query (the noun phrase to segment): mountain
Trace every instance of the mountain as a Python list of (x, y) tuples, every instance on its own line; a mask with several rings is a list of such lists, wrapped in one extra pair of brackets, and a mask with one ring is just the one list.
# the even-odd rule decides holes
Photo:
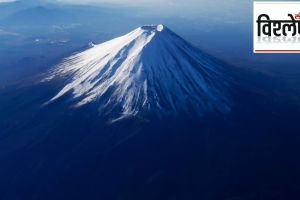
[(24, 26), (24, 25), (32, 27), (33, 26), (47, 26), (55, 24), (63, 24), (63, 23), (72, 21), (74, 16), (70, 13), (63, 9), (56, 6), (50, 6), (38, 5), (36, 6), (31, 6), (27, 7), (23, 6), (24, 8), (16, 12), (12, 13), (7, 17), (1, 20), (0, 23), (3, 26)]
[[(299, 98), (280, 88), (285, 85), (268, 76), (243, 70), (244, 65), (233, 68), (205, 54), (188, 43), (164, 26), (144, 26), (123, 37), (98, 45), (91, 44), (88, 50), (78, 53), (66, 59), (45, 76), (41, 70), (39, 76), (28, 76), (23, 71), (19, 74), (28, 79), (9, 85), (0, 85), (0, 161), (0, 199), (7, 200), (17, 199), (28, 200), (36, 199), (51, 200), (113, 199), (132, 200), (201, 199), (205, 200), (236, 199), (254, 200), (259, 199), (270, 200), (295, 199), (300, 196), (299, 187), (300, 150), (299, 123)], [(32, 50), (53, 56), (46, 45), (38, 49), (27, 47), (30, 57), (10, 67), (15, 68), (19, 66), (28, 71), (32, 62), (37, 66), (53, 66), (51, 62), (39, 61), (40, 65), (32, 59)], [(102, 113), (113, 119), (135, 116), (126, 120), (121, 120), (116, 123), (107, 123), (107, 119), (99, 116), (98, 107)], [(156, 115), (180, 114), (179, 116), (171, 117), (140, 119), (152, 113)], [(186, 117), (183, 113), (191, 114), (195, 113), (204, 117)], [(123, 107), (137, 112), (126, 113)], [(66, 55), (56, 49), (56, 55)], [(290, 96), (295, 97), (293, 101), (288, 100)], [(139, 102), (146, 99), (145, 105)], [(41, 107), (46, 101), (48, 105)], [(6, 54), (15, 59), (14, 55)], [(41, 83), (41, 76), (45, 81)]]
[(229, 112), (231, 105), (228, 89), (230, 80), (221, 65), (197, 49), (163, 25), (152, 25), (140, 27), (125, 35), (95, 46), (85, 51), (77, 53), (66, 59), (55, 68), (45, 80), (51, 80), (56, 77), (64, 77), (65, 81), (65, 86), (47, 103), (51, 103), (64, 96), (70, 94), (75, 108), (86, 104), (95, 103), (99, 108), (99, 112), (114, 119), (139, 115), (140, 116), (152, 114), (157, 115), (175, 115), (181, 113), (192, 113), (201, 116), (209, 111)]

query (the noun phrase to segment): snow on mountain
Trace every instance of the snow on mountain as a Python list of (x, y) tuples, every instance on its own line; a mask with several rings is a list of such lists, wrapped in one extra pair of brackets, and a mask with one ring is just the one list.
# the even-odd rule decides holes
[(182, 112), (202, 115), (209, 111), (230, 112), (231, 103), (227, 90), (230, 86), (225, 70), (222, 66), (184, 40), (166, 27), (162, 25), (151, 25), (140, 27), (125, 35), (98, 45), (94, 45), (89, 49), (83, 52), (77, 53), (66, 59), (53, 70), (47, 78), (47, 81), (57, 77), (65, 78), (66, 84), (48, 103), (53, 102), (67, 94), (71, 95), (75, 108), (91, 103), (95, 103), (103, 115), (108, 115), (113, 118), (120, 118), (147, 114), (168, 115), (175, 115)]

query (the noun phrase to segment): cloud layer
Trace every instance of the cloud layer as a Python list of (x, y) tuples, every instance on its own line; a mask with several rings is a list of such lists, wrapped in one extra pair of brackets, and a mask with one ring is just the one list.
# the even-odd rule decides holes
[(17, 0), (0, 0), (0, 3), (8, 3), (16, 1)]
[(234, 0), (226, 0), (228, 1), (220, 0), (160, 0), (55, 0), (60, 3), (83, 4), (98, 4), (100, 5), (104, 3), (107, 4), (114, 4), (128, 6), (138, 6), (151, 8), (158, 12), (169, 14), (172, 13), (181, 16), (198, 16), (205, 15), (208, 17), (215, 18), (230, 17), (234, 18), (239, 17), (243, 17), (243, 13), (249, 13), (249, 9), (251, 12), (252, 2), (248, 1)]

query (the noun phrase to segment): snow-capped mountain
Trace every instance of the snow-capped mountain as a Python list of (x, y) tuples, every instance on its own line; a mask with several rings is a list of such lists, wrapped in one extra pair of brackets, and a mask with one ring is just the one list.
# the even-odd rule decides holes
[(228, 77), (223, 67), (208, 56), (197, 49), (163, 25), (150, 25), (140, 27), (125, 35), (98, 45), (94, 45), (89, 49), (83, 52), (77, 53), (66, 59), (55, 68), (46, 79), (51, 80), (57, 77), (61, 77), (65, 79), (66, 85), (47, 103), (51, 103), (66, 95), (71, 95), (74, 107), (79, 107), (89, 103), (93, 103), (97, 105), (101, 114), (109, 116), (116, 119), (125, 117), (150, 114), (165, 115), (175, 115), (182, 112), (202, 115), (209, 111), (230, 112), (231, 103), (228, 92), (230, 86)]

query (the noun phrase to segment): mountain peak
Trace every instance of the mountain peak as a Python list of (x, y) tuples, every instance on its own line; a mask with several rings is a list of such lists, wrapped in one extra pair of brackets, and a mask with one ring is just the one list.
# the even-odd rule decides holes
[(162, 24), (158, 24), (160, 25), (145, 25), (141, 27), (139, 27), (143, 30), (147, 31), (162, 32), (164, 29), (164, 25)]
[(209, 57), (191, 45), (183, 39), (162, 25), (147, 25), (136, 29), (125, 35), (92, 47), (85, 51), (76, 54), (66, 59), (55, 68), (49, 75), (48, 80), (57, 77), (66, 78), (66, 84), (49, 102), (53, 102), (66, 95), (70, 95), (75, 108), (88, 104), (97, 105), (101, 114), (106, 115), (114, 119), (132, 116), (153, 114), (158, 115), (172, 115), (182, 113), (195, 113), (200, 115), (213, 110), (217, 110), (221, 112), (229, 112), (231, 104), (227, 94), (228, 80), (225, 74), (222, 66), (215, 62)]

